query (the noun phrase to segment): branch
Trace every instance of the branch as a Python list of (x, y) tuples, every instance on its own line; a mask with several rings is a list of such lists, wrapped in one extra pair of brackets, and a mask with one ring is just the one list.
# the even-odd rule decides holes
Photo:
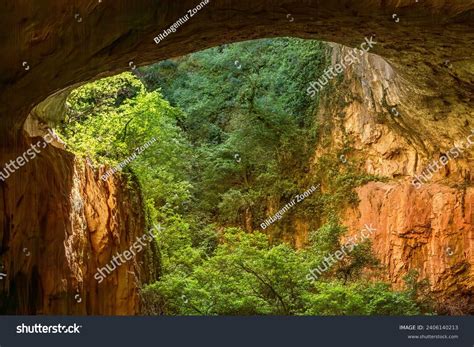
[(271, 285), (272, 284), (267, 283), (257, 272), (248, 267), (247, 267), (242, 263), (238, 263), (239, 266), (244, 270), (253, 275), (271, 291), (278, 300), (283, 308), (286, 315), (287, 313), (288, 315), (288, 310), (286, 304), (285, 304), (283, 299)]

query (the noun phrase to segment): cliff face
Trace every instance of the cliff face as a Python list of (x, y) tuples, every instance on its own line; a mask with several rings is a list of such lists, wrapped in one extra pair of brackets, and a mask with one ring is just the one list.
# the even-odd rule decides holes
[[(85, 162), (79, 161), (66, 151), (50, 144), (24, 166), (17, 170), (5, 181), (0, 183), (0, 221), (2, 228), (0, 232), (2, 271), (8, 275), (0, 282), (0, 312), (8, 314), (134, 314), (140, 309), (137, 288), (141, 282), (155, 276), (151, 263), (154, 258), (150, 247), (125, 264), (119, 267), (100, 283), (93, 277), (99, 267), (103, 267), (112, 260), (112, 256), (129, 248), (136, 238), (142, 235), (145, 225), (141, 198), (121, 180), (112, 177), (105, 183), (99, 178), (104, 172), (96, 172)], [(40, 141), (42, 137), (26, 138), (24, 145), (1, 152), (0, 162), (8, 162), (29, 149), (31, 144)]]
[(472, 313), (474, 308), (474, 208), (474, 188), (458, 189), (439, 184), (429, 184), (417, 190), (411, 184), (402, 182), (384, 183), (377, 182), (368, 184), (358, 189), (360, 201), (358, 207), (348, 210), (345, 217), (345, 223), (353, 233), (362, 229), (365, 223), (370, 224), (377, 229), (372, 236), (374, 253), (385, 267), (383, 279), (400, 288), (404, 282), (403, 277), (410, 270), (417, 270), (422, 278), (428, 278), (434, 295), (441, 298), (441, 309), (453, 314)]
[[(360, 169), (367, 173), (384, 177), (384, 182), (371, 182), (357, 189), (359, 200), (358, 206), (348, 207), (343, 213), (343, 223), (348, 227), (351, 234), (356, 234), (368, 223), (378, 230), (372, 235), (374, 253), (385, 267), (383, 279), (391, 282), (397, 287), (404, 285), (403, 277), (410, 270), (417, 270), (422, 278), (427, 278), (430, 282), (433, 293), (441, 299), (441, 310), (454, 314), (474, 312), (474, 192), (473, 181), (474, 163), (473, 159), (474, 141), (471, 130), (474, 118), (473, 111), (454, 104), (449, 113), (442, 116), (434, 109), (432, 113), (427, 113), (429, 103), (433, 103), (432, 95), (427, 95), (403, 78), (402, 74), (381, 58), (370, 54), (365, 54), (359, 63), (345, 70), (343, 81), (337, 84), (334, 92), (324, 94), (319, 117), (324, 122), (332, 124), (329, 147), (316, 149), (316, 158), (325, 153), (333, 153), (350, 140), (354, 150), (344, 158), (344, 162), (360, 163)], [(333, 64), (341, 61), (341, 57), (348, 53), (348, 48), (333, 44), (332, 55)], [(461, 149), (458, 153), (452, 150), (455, 146)], [(457, 153), (442, 160), (449, 153)], [(453, 74), (460, 73), (451, 67)], [(307, 234), (306, 230), (300, 228), (300, 232)]]

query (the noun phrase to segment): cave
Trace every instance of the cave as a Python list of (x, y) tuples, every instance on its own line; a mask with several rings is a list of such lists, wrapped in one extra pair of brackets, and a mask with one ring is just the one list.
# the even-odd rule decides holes
[[(474, 217), (473, 161), (471, 151), (450, 162), (419, 190), (414, 188), (411, 179), (422, 174), (430, 162), (441, 157), (469, 136), (473, 127), (474, 64), (472, 55), (474, 7), (473, 2), (432, 0), (416, 1), (278, 1), (211, 1), (165, 36), (159, 36), (200, 3), (195, 1), (79, 1), (69, 2), (48, 1), (41, 3), (13, 2), (6, 4), (0, 16), (3, 26), (11, 29), (10, 34), (2, 36), (0, 107), (0, 162), (2, 166), (26, 152), (48, 132), (48, 125), (60, 121), (70, 92), (84, 84), (168, 59), (232, 43), (266, 38), (291, 37), (334, 43), (334, 61), (372, 36), (377, 43), (356, 67), (349, 71), (353, 82), (345, 92), (353, 95), (349, 105), (337, 102), (344, 99), (343, 92), (326, 104), (326, 112), (333, 116), (343, 112), (348, 120), (344, 129), (357, 133), (358, 145), (368, 146), (365, 168), (369, 172), (392, 177), (390, 182), (367, 183), (356, 190), (361, 201), (357, 208), (346, 210), (345, 221), (350, 231), (360, 230), (367, 219), (379, 221), (381, 231), (374, 240), (374, 250), (386, 267), (389, 281), (396, 285), (410, 269), (416, 268), (432, 282), (434, 292), (446, 301), (452, 297), (467, 303), (462, 309), (448, 313), (473, 313), (474, 251), (472, 246)], [(138, 284), (154, 281), (160, 277), (159, 250), (152, 246), (125, 266), (116, 271), (106, 285), (99, 285), (93, 277), (95, 268), (146, 231), (146, 217), (142, 210), (142, 196), (118, 178), (102, 184), (98, 178), (106, 173), (106, 168), (96, 170), (70, 153), (58, 138), (39, 152), (36, 158), (0, 181), (1, 271), (7, 275), (0, 281), (0, 312), (11, 314), (65, 314), (130, 315), (142, 312)], [(383, 126), (376, 121), (378, 113), (386, 113), (387, 119)]]

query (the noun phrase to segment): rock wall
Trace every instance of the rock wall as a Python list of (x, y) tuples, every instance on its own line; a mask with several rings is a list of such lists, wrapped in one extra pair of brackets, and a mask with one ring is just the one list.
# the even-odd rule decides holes
[[(453, 314), (474, 313), (474, 188), (455, 189), (445, 185), (437, 184), (427, 185), (417, 190), (409, 183), (398, 182), (388, 183), (377, 182), (368, 184), (358, 189), (360, 202), (357, 208), (348, 210), (345, 216), (345, 223), (354, 234), (363, 229), (366, 222), (377, 229), (372, 236), (374, 254), (384, 264), (383, 279), (392, 283), (400, 289), (404, 284), (403, 277), (411, 270), (417, 270), (421, 277), (429, 280), (434, 295), (440, 298), (441, 309)], [(452, 299), (464, 303), (461, 311), (452, 311)]]
[[(361, 171), (384, 178), (384, 182), (371, 182), (357, 189), (360, 202), (357, 206), (347, 208), (343, 213), (343, 223), (349, 228), (350, 234), (357, 234), (368, 223), (378, 230), (372, 236), (374, 253), (385, 267), (383, 279), (391, 282), (400, 289), (404, 284), (403, 277), (411, 270), (417, 270), (422, 278), (427, 278), (430, 282), (432, 291), (441, 301), (440, 309), (448, 313), (457, 314), (474, 312), (474, 152), (474, 145), (469, 145), (474, 115), (473, 110), (456, 105), (441, 119), (426, 113), (425, 106), (431, 98), (405, 80), (395, 68), (381, 58), (372, 54), (365, 54), (358, 63), (344, 71), (342, 83), (337, 81), (329, 93), (323, 93), (322, 104), (318, 116), (323, 123), (331, 123), (330, 146), (316, 149), (315, 158), (325, 153), (334, 153), (350, 140), (353, 150), (344, 158), (344, 162), (359, 163)], [(332, 63), (337, 64), (350, 48), (332, 44)], [(463, 150), (457, 157), (452, 156), (444, 166), (439, 159), (456, 146), (462, 146)], [(423, 174), (422, 185), (412, 181)], [(462, 305), (453, 304), (453, 300), (462, 301)], [(451, 124), (442, 129), (439, 124)]]
[[(98, 267), (102, 267), (112, 260), (112, 256), (129, 248), (136, 239), (144, 233), (145, 225), (141, 197), (123, 181), (118, 178), (110, 178), (104, 183), (99, 177), (105, 172), (99, 172), (64, 150), (50, 144), (45, 148), (39, 148), (40, 153), (4, 181), (0, 181), (0, 271), (7, 274), (0, 282), (0, 312), (4, 314), (86, 314), (129, 315), (137, 313), (140, 306), (137, 287), (143, 282), (156, 277), (153, 248), (149, 246), (134, 259), (119, 267), (100, 283), (93, 277)], [(41, 141), (41, 137), (25, 137), (23, 145), (0, 152), (0, 162), (5, 163), (17, 157), (29, 149), (31, 144)]]

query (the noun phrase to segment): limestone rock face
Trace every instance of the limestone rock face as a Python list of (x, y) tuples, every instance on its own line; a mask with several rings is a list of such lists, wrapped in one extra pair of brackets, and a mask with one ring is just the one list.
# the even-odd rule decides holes
[(474, 298), (474, 253), (473, 249), (474, 235), (474, 188), (456, 189), (441, 184), (432, 184), (416, 189), (409, 183), (385, 183), (377, 182), (368, 184), (358, 189), (360, 201), (358, 208), (349, 209), (345, 216), (345, 223), (353, 233), (363, 229), (365, 224), (371, 224), (376, 230), (371, 237), (375, 254), (385, 266), (383, 279), (392, 282), (398, 289), (404, 284), (403, 277), (410, 270), (417, 270), (422, 278), (427, 278), (435, 295), (441, 297), (442, 302), (454, 298), (459, 300), (466, 299), (471, 311)]
[[(63, 150), (48, 144), (38, 155), (0, 184), (0, 218), (2, 247), (1, 251), (2, 271), (8, 275), (0, 283), (0, 312), (12, 314), (95, 314), (130, 315), (139, 311), (139, 302), (137, 290), (139, 284), (154, 277), (153, 253), (149, 247), (130, 261), (119, 267), (100, 283), (93, 277), (97, 270), (111, 261), (114, 255), (127, 249), (143, 233), (145, 226), (141, 197), (119, 179), (111, 177), (105, 182), (99, 178), (104, 172), (95, 170), (86, 163)], [(15, 152), (1, 152), (1, 162), (7, 162), (29, 149), (29, 144), (38, 142), (42, 137), (32, 138)]]
[[(423, 108), (426, 98), (394, 68), (380, 57), (372, 54), (364, 54), (358, 63), (345, 70), (343, 81), (335, 87), (337, 91), (323, 94), (322, 105), (318, 115), (323, 122), (331, 122), (333, 126), (330, 136), (330, 145), (316, 150), (315, 158), (325, 153), (335, 153), (350, 139), (354, 150), (344, 159), (350, 163), (359, 163), (361, 171), (384, 178), (384, 182), (371, 182), (357, 189), (359, 200), (358, 206), (347, 208), (343, 215), (343, 222), (354, 236), (368, 223), (378, 230), (372, 237), (374, 252), (385, 268), (383, 278), (400, 288), (404, 285), (403, 277), (411, 270), (417, 270), (421, 277), (429, 280), (434, 294), (439, 298), (442, 310), (452, 314), (474, 313), (474, 257), (473, 253), (474, 221), (474, 189), (472, 184), (474, 172), (474, 134), (471, 127), (474, 119), (473, 111), (460, 104), (455, 105), (441, 120)], [(333, 65), (340, 61), (350, 48), (332, 44)], [(456, 146), (463, 150), (458, 155), (441, 162), (442, 157)], [(452, 303), (453, 299), (464, 303), (457, 306)]]

